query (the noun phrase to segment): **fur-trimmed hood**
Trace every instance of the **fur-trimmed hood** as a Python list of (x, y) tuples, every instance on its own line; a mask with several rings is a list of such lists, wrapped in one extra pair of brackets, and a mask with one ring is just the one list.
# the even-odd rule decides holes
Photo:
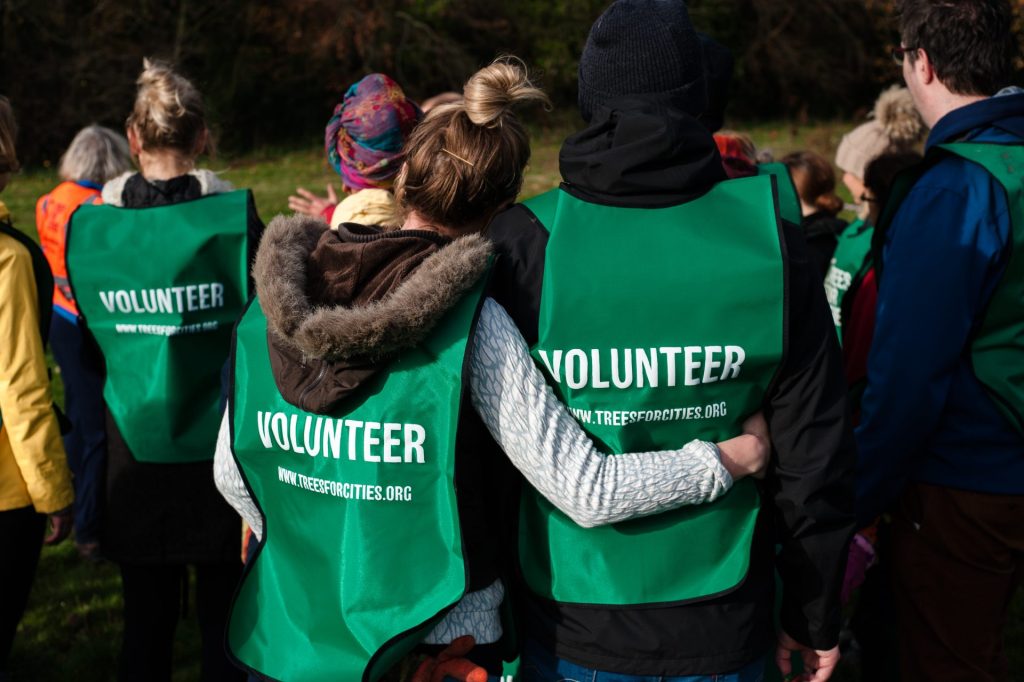
[[(198, 182), (198, 196), (204, 196), (229, 192), (233, 189), (232, 185), (218, 176), (212, 171), (204, 169), (195, 169), (183, 176), (167, 181), (157, 181), (153, 183), (146, 183), (160, 191), (166, 191), (167, 185), (178, 184), (182, 186), (180, 190), (176, 188), (171, 190), (195, 194), (195, 189), (185, 187), (189, 184)], [(137, 171), (129, 171), (107, 182), (102, 188), (101, 197), (104, 204), (120, 207), (132, 207), (132, 203), (139, 203), (130, 198), (126, 199), (126, 188), (130, 194), (133, 190), (130, 181), (137, 184), (136, 176), (144, 182), (146, 182)], [(159, 183), (166, 186), (158, 187)], [(185, 182), (175, 183), (180, 180)]]
[(927, 129), (908, 89), (895, 84), (882, 92), (876, 101), (871, 115), (879, 124), (893, 146), (902, 147), (909, 147), (920, 141)]
[(448, 310), (475, 284), (486, 268), (492, 249), (489, 241), (475, 234), (451, 241), (427, 231), (385, 231), (346, 223), (333, 232), (322, 221), (299, 215), (290, 217), (279, 216), (270, 223), (261, 241), (254, 268), (256, 287), (268, 324), (268, 340), (275, 381), (286, 400), (307, 411), (325, 413), (376, 372), (385, 361), (402, 350), (419, 344)]

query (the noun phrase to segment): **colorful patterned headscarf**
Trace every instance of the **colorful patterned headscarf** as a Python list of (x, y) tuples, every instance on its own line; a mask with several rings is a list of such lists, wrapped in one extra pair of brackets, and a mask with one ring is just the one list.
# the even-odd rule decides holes
[(405, 96), (401, 88), (388, 76), (381, 74), (371, 74), (351, 86), (345, 94), (342, 102), (337, 105), (325, 131), (325, 147), (329, 161), (350, 189), (389, 188), (401, 165), (403, 144), (422, 116), (419, 107)]

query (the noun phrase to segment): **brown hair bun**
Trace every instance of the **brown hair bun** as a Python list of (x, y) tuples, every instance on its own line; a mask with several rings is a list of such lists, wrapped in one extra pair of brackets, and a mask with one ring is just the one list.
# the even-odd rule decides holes
[(404, 212), (415, 211), (429, 221), (458, 230), (477, 227), (505, 203), (513, 201), (519, 192), (530, 153), (527, 133), (514, 112), (515, 107), (525, 103), (550, 104), (547, 96), (529, 80), (525, 65), (517, 59), (504, 58), (498, 60), (474, 74), (465, 84), (463, 101), (435, 107), (414, 130), (405, 146), (405, 163), (395, 182), (395, 195)]

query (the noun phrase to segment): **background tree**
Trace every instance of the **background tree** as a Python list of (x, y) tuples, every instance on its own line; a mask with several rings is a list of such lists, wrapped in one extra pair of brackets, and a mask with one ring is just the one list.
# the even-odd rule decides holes
[[(262, 145), (304, 143), (319, 136), (333, 106), (350, 83), (373, 70), (389, 73), (414, 97), (427, 97), (443, 90), (457, 90), (469, 74), (501, 53), (524, 57), (558, 105), (568, 110), (575, 102), (577, 61), (591, 24), (609, 0), (196, 0), (47, 0), (0, 0), (0, 93), (10, 96), (21, 121), (20, 151), (27, 163), (53, 162), (78, 128), (93, 121), (120, 129), (131, 105), (135, 80), (144, 55), (171, 60), (203, 90), (222, 150), (239, 151)], [(899, 70), (888, 59), (886, 52), (897, 40), (891, 0), (688, 0), (696, 26), (732, 49), (737, 60), (730, 116), (744, 118), (854, 116), (865, 111), (883, 86), (900, 80)]]

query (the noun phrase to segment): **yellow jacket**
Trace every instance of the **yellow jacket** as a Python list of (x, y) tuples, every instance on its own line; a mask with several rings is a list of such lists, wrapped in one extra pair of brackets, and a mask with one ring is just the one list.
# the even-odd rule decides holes
[[(71, 478), (52, 402), (49, 380), (39, 329), (39, 313), (36, 285), (30, 253), (23, 245), (8, 235), (0, 233), (0, 420), (0, 512), (32, 505), (39, 513), (52, 513), (68, 507), (73, 501)], [(0, 201), (0, 221), (8, 222), (8, 210)]]

